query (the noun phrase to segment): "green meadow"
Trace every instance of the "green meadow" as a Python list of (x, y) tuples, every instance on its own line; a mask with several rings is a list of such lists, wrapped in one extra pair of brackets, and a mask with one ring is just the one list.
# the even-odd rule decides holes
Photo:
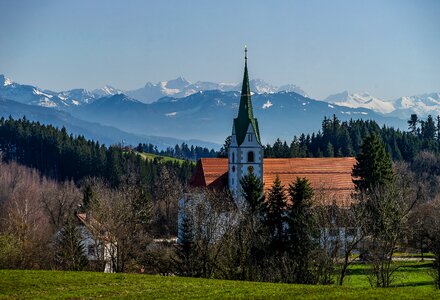
[(137, 154), (138, 154), (145, 159), (152, 160), (157, 159), (163, 162), (177, 162), (180, 164), (181, 164), (186, 161), (185, 160), (171, 157), (166, 156), (162, 156), (154, 154), (148, 153), (142, 152), (144, 153), (138, 152), (134, 152)]
[(241, 298), (321, 299), (440, 299), (440, 292), (434, 288), (431, 270), (431, 263), (409, 262), (399, 263), (399, 268), (396, 272), (393, 286), (389, 288), (371, 288), (366, 274), (367, 268), (363, 265), (355, 265), (350, 268), (350, 273), (343, 287), (335, 285), (322, 286), (235, 281), (164, 276), (133, 274), (109, 274), (90, 272), (45, 271), (7, 270), (0, 270), (0, 299), (33, 299), (37, 298), (52, 299), (112, 298), (117, 299), (123, 298), (128, 299), (139, 298), (148, 299)]

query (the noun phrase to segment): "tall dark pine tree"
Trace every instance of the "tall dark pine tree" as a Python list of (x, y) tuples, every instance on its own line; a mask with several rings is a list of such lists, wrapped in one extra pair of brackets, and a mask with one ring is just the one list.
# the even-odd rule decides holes
[(247, 175), (240, 179), (240, 183), (242, 191), (242, 196), (247, 207), (252, 215), (261, 216), (261, 213), (263, 213), (265, 208), (264, 199), (263, 184), (261, 180), (251, 171)]
[(353, 181), (358, 191), (367, 192), (371, 189), (385, 185), (392, 182), (393, 178), (392, 161), (390, 155), (386, 152), (384, 143), (379, 138), (376, 134), (372, 134), (364, 140), (363, 144), (361, 147), (361, 152), (356, 156), (357, 161), (352, 171), (352, 175), (355, 179)]
[(289, 185), (288, 190), (292, 204), (288, 212), (288, 225), (289, 251), (293, 261), (293, 271), (291, 281), (297, 283), (313, 283), (315, 279), (312, 275), (311, 267), (313, 251), (316, 250), (319, 234), (316, 230), (316, 222), (313, 215), (312, 208), (312, 203), (313, 191), (307, 179), (298, 177), (295, 182)]
[(240, 179), (244, 210), (240, 226), (244, 237), (245, 247), (246, 250), (240, 254), (243, 260), (242, 273), (239, 278), (250, 280), (255, 280), (260, 272), (267, 257), (267, 247), (270, 239), (267, 235), (266, 225), (265, 227), (266, 206), (264, 202), (263, 182), (249, 169), (249, 173)]
[(88, 261), (85, 255), (85, 250), (84, 246), (81, 241), (81, 236), (79, 230), (75, 225), (72, 220), (69, 220), (64, 227), (60, 232), (58, 238), (56, 242), (56, 254), (55, 256), (58, 263), (64, 270), (79, 271), (83, 269), (87, 265)]
[(93, 190), (92, 186), (89, 184), (84, 188), (83, 195), (83, 204), (86, 211), (95, 200), (96, 198), (95, 192)]
[(436, 123), (437, 123), (436, 129), (436, 133), (437, 143), (440, 148), (440, 115), (438, 115), (436, 121), (437, 119)]
[(144, 189), (140, 189), (137, 195), (137, 197), (132, 200), (133, 209), (134, 217), (134, 221), (141, 226), (145, 233), (147, 232), (150, 226), (152, 219), (152, 202), (150, 198), (149, 199), (149, 194), (144, 191)]
[(194, 259), (193, 241), (194, 237), (193, 232), (194, 228), (191, 224), (190, 218), (185, 214), (184, 214), (181, 220), (180, 227), (178, 242), (176, 248), (176, 258), (173, 259), (177, 273), (181, 276), (195, 276), (194, 264), (195, 260)]
[(417, 125), (419, 121), (418, 118), (417, 114), (411, 114), (410, 120), (408, 120), (408, 128), (413, 135), (417, 135)]
[(271, 233), (272, 239), (272, 245), (273, 249), (277, 252), (281, 252), (284, 245), (285, 239), (285, 230), (287, 207), (287, 203), (285, 187), (282, 185), (280, 180), (277, 175), (276, 178), (271, 188), (268, 192), (267, 204), (267, 219), (266, 221)]
[(229, 157), (228, 156), (228, 153), (230, 145), (232, 140), (232, 136), (227, 136), (225, 139), (223, 146), (221, 148), (219, 154), (218, 152), (218, 157), (225, 158)]
[(356, 187), (358, 201), (356, 205), (360, 214), (359, 218), (360, 222), (360, 227), (364, 240), (368, 242), (362, 244), (360, 251), (366, 259), (371, 265), (372, 275), (369, 282), (377, 287), (388, 287), (391, 281), (392, 267), (392, 258), (398, 241), (401, 235), (405, 212), (405, 204), (398, 192), (393, 173), (391, 157), (385, 150), (385, 146), (375, 134), (365, 139), (361, 149), (361, 153), (357, 156), (357, 163), (353, 169), (352, 175), (358, 179), (353, 180)]

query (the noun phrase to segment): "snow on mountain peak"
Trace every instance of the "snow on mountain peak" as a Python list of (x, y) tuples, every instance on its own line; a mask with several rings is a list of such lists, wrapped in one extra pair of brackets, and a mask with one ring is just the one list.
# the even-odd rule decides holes
[[(219, 83), (204, 81), (198, 81), (193, 83), (180, 76), (181, 77), (167, 81), (162, 81), (155, 84), (148, 82), (142, 88), (125, 92), (131, 97), (140, 100), (145, 103), (150, 103), (156, 101), (162, 97), (169, 96), (176, 98), (182, 98), (201, 91), (213, 90), (228, 91), (241, 91), (242, 83)], [(284, 91), (291, 92), (295, 92), (306, 97), (306, 93), (297, 86), (292, 84), (279, 87), (270, 84), (261, 79), (254, 79), (250, 81), (250, 85), (251, 91), (261, 94), (270, 94)]]
[(2, 74), (0, 74), (0, 85), (3, 86), (7, 86), (13, 84), (13, 81), (10, 79), (6, 77)]
[(108, 96), (118, 94), (120, 94), (124, 92), (120, 90), (113, 87), (109, 85), (105, 85), (105, 86), (99, 89), (96, 89), (92, 91), (92, 93), (101, 97), (104, 96)]
[(412, 113), (415, 113), (421, 116), (426, 116), (430, 114), (433, 115), (438, 115), (440, 112), (440, 93), (425, 93), (427, 94), (422, 94), (411, 96), (407, 96), (401, 97), (393, 101), (394, 105), (397, 110), (408, 110)]
[(285, 84), (287, 85), (283, 85), (279, 87), (278, 86), (277, 92), (294, 92), (301, 95), (305, 97), (308, 97), (306, 93), (298, 86), (294, 84)]
[(264, 109), (271, 108), (269, 107), (273, 106), (273, 103), (268, 100), (266, 100), (268, 101), (264, 103), (262, 107)]
[(45, 93), (36, 88), (33, 88), (33, 94), (41, 96), (48, 98), (52, 98), (54, 96)]
[(165, 82), (165, 87), (169, 89), (182, 89), (190, 85), (192, 83), (190, 82), (181, 76), (178, 77), (178, 78), (171, 80)]
[(340, 93), (331, 95), (324, 99), (324, 101), (338, 105), (343, 106), (354, 108), (367, 108), (384, 114), (389, 113), (395, 110), (395, 108), (392, 102), (383, 100), (370, 95), (368, 92), (350, 93), (347, 91), (345, 91)]
[(4, 86), (12, 85), (13, 83), (13, 81), (8, 78), (5, 78), (4, 82)]

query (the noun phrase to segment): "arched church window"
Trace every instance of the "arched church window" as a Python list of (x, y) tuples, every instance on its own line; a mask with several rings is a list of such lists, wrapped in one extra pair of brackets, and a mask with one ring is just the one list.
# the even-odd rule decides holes
[(248, 141), (251, 142), (252, 142), (252, 134), (248, 134)]
[(232, 156), (232, 163), (235, 163), (235, 154), (233, 151)]
[(250, 162), (254, 162), (254, 153), (253, 151), (249, 151), (247, 155), (248, 157), (247, 161)]

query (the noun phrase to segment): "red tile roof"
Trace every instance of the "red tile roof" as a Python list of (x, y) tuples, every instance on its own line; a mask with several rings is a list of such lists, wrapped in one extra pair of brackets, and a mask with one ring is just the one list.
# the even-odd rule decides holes
[(201, 158), (197, 163), (195, 171), (190, 181), (190, 185), (194, 187), (207, 187), (215, 189), (225, 189), (228, 185), (228, 158)]
[[(349, 203), (348, 197), (354, 189), (351, 173), (356, 160), (351, 156), (346, 158), (266, 158), (263, 165), (264, 175), (264, 190), (267, 191), (272, 185), (277, 175), (286, 187), (298, 177), (304, 177), (308, 179), (315, 190), (324, 190), (327, 195), (334, 196), (338, 204), (344, 206)], [(196, 169), (190, 182), (190, 185), (196, 187), (207, 187), (215, 189), (225, 189), (228, 185), (228, 158), (205, 158), (199, 160), (197, 164)]]

